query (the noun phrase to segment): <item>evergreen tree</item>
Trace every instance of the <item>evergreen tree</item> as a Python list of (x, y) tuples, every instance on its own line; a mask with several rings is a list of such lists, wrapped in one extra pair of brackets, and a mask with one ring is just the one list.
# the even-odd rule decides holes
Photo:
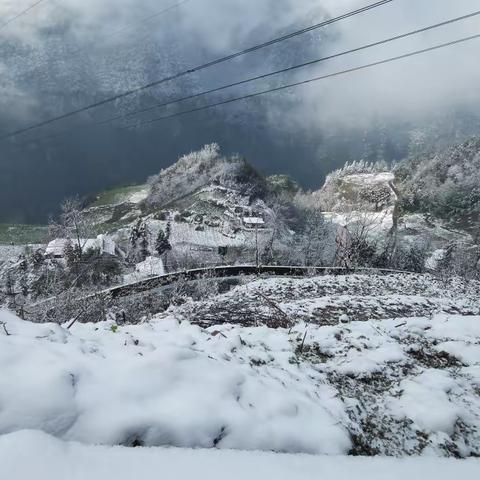
[(28, 273), (27, 270), (21, 270), (19, 279), (18, 283), (20, 290), (21, 295), (25, 298), (28, 297), (29, 293), (28, 277)]
[(143, 261), (148, 257), (149, 253), (149, 232), (147, 226), (145, 222), (142, 222), (139, 229), (139, 251), (140, 261)]
[(168, 251), (172, 249), (171, 245), (168, 238), (169, 230), (169, 226), (167, 223), (167, 233), (160, 229), (156, 239), (155, 245), (155, 249), (159, 256), (161, 256)]
[(43, 253), (39, 248), (32, 253), (31, 258), (31, 259), (34, 269), (38, 269), (39, 268), (44, 264), (45, 260), (45, 258)]
[(138, 240), (140, 236), (140, 231), (142, 223), (141, 219), (138, 219), (134, 226), (131, 228), (129, 237), (129, 241), (132, 248), (135, 248)]
[(6, 307), (12, 309), (12, 310), (16, 310), (16, 301), (15, 282), (11, 275), (12, 274), (8, 271), (7, 270), (5, 281), (5, 293), (7, 302)]
[(72, 243), (70, 239), (68, 239), (64, 247), (63, 252), (64, 257), (68, 268), (72, 268), (75, 263), (76, 263), (75, 258), (76, 257), (74, 248)]
[(136, 263), (145, 259), (147, 255), (142, 255), (139, 250), (144, 249), (145, 243), (142, 247), (141, 243), (142, 231), (144, 232), (143, 222), (139, 218), (136, 223), (131, 227), (129, 238), (130, 247), (128, 257), (131, 262)]

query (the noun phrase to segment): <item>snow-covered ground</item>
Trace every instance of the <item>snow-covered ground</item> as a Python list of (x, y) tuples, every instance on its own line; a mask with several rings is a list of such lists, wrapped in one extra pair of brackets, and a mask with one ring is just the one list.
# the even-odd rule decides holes
[[(175, 246), (186, 245), (194, 245), (212, 248), (217, 250), (219, 246), (240, 247), (251, 247), (255, 245), (255, 230), (244, 228), (233, 234), (228, 228), (228, 225), (222, 225), (218, 227), (202, 226), (202, 230), (196, 230), (196, 225), (189, 223), (173, 222), (169, 224), (171, 229), (170, 240), (171, 244)], [(148, 225), (153, 235), (157, 234), (161, 228), (164, 232), (168, 226), (166, 221), (149, 220)], [(266, 229), (259, 229), (257, 232), (257, 238), (264, 242), (271, 235), (271, 231)]]
[(301, 321), (324, 325), (336, 324), (342, 315), (358, 320), (427, 316), (437, 313), (472, 315), (480, 315), (480, 282), (463, 282), (458, 279), (441, 280), (431, 275), (407, 274), (381, 274), (328, 275), (309, 278), (269, 278), (247, 283), (227, 293), (205, 301), (186, 305), (179, 310), (179, 314), (185, 312), (183, 318), (203, 324), (227, 322), (253, 326), (258, 324), (275, 325), (279, 317), (278, 312), (265, 301), (265, 297), (274, 302), (283, 310), (290, 321), (295, 322)]
[(19, 246), (4, 245), (0, 245), (0, 264), (9, 260), (18, 258), (24, 251), (25, 250), (25, 246), (17, 245)]
[(342, 181), (354, 184), (361, 186), (370, 185), (383, 184), (387, 184), (395, 180), (395, 176), (393, 172), (380, 172), (376, 173), (366, 173), (354, 174), (346, 175), (342, 177)]
[(426, 214), (406, 214), (400, 217), (398, 223), (398, 232), (401, 238), (412, 242), (423, 237), (431, 240), (432, 244), (432, 248), (442, 248), (452, 243), (461, 243), (469, 245), (473, 244), (473, 239), (471, 235), (465, 231), (451, 229), (440, 219), (425, 215)]
[[(76, 324), (68, 331), (63, 325), (27, 323), (4, 311), (0, 315), (0, 437), (4, 446), (12, 433), (27, 429), (43, 431), (61, 440), (103, 445), (191, 447), (337, 455), (417, 455), (466, 457), (480, 454), (480, 316), (440, 314), (422, 317), (350, 321), (344, 316), (341, 323), (333, 325), (313, 325), (300, 321), (291, 328), (250, 327), (230, 324), (214, 325), (204, 328), (179, 319), (176, 308), (141, 324), (120, 326), (108, 322), (97, 324)], [(81, 446), (66, 447), (50, 439), (53, 450), (88, 452)]]
[(126, 202), (131, 203), (139, 203), (146, 199), (149, 193), (149, 189), (147, 185), (145, 187), (132, 191), (127, 195)]
[(145, 449), (132, 449), (121, 447), (89, 446), (71, 442), (64, 442), (40, 432), (23, 431), (0, 437), (0, 464), (3, 475), (9, 480), (105, 480), (109, 479), (122, 480), (160, 478), (170, 480), (223, 480), (227, 479), (234, 480), (312, 480), (317, 479), (354, 480), (430, 480), (451, 480), (455, 478), (466, 480), (477, 480), (480, 467), (480, 461), (476, 459), (461, 460), (426, 457), (397, 459), (376, 457), (372, 458), (327, 456), (290, 455), (259, 452), (151, 448)]
[(389, 207), (379, 212), (357, 211), (352, 211), (348, 213), (330, 212), (322, 212), (325, 219), (341, 227), (347, 227), (354, 232), (359, 231), (362, 229), (366, 231), (369, 236), (375, 236), (389, 231), (393, 226), (394, 207)]

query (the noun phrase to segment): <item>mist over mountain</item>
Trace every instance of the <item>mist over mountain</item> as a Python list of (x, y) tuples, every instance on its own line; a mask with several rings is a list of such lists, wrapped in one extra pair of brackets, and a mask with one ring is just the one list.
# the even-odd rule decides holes
[[(288, 173), (306, 188), (320, 188), (327, 173), (355, 159), (399, 161), (413, 154), (444, 148), (479, 133), (479, 88), (478, 41), (440, 52), (319, 83), (152, 124), (148, 127), (129, 128), (137, 122), (250, 92), (335, 71), (476, 33), (479, 25), (478, 17), (403, 41), (220, 93), (104, 126), (94, 126), (94, 122), (169, 99), (179, 97), (327, 55), (472, 12), (478, 2), (466, 0), (460, 4), (439, 0), (432, 10), (430, 1), (399, 1), (232, 61), (157, 87), (0, 143), (0, 222), (43, 222), (55, 211), (61, 199), (72, 194), (89, 195), (111, 186), (138, 182), (175, 162), (180, 155), (217, 141), (228, 154), (239, 152), (265, 174)], [(49, 0), (34, 10), (31, 14), (0, 30), (0, 131), (4, 133), (41, 121), (249, 46), (367, 4), (354, 0), (316, 2), (312, 0), (247, 0), (240, 2), (213, 0), (190, 0), (168, 10), (176, 2), (146, 0), (138, 1)], [(7, 18), (19, 10), (16, 0), (0, 5), (1, 18)], [(67, 128), (72, 132), (59, 138), (44, 138)]]

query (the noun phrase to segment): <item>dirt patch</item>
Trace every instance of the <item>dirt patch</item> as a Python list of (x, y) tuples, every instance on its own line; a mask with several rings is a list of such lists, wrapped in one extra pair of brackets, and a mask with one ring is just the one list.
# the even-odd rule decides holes
[(441, 369), (459, 367), (464, 366), (460, 360), (454, 356), (444, 351), (437, 351), (430, 348), (426, 345), (422, 345), (421, 347), (413, 347), (406, 350), (406, 353), (411, 357), (419, 364), (427, 368)]

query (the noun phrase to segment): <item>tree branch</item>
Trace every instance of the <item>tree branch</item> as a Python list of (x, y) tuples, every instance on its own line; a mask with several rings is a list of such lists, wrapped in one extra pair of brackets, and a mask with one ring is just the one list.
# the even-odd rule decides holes
[(1, 326), (2, 325), (5, 332), (7, 336), (10, 336), (11, 335), (8, 331), (6, 327), (6, 324), (4, 322), (0, 322)]

